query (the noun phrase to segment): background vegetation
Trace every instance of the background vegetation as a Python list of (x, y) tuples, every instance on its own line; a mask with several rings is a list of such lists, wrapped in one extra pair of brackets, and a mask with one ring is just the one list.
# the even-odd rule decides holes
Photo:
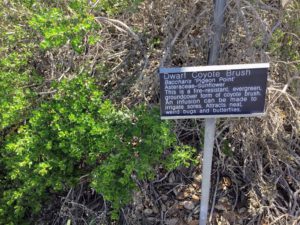
[[(1, 224), (197, 224), (201, 165), (194, 165), (200, 162), (203, 132), (202, 120), (161, 122), (157, 105), (159, 101), (157, 70), (158, 66), (179, 66), (206, 65), (212, 33), (211, 17), (213, 10), (213, 3), (199, 0), (179, 1), (104, 0), (34, 1), (0, 1), (0, 219)], [(300, 52), (300, 5), (298, 1), (242, 1), (232, 0), (227, 2), (226, 19), (219, 64), (271, 62), (265, 118), (219, 119), (215, 142), (210, 219), (211, 224), (298, 224), (300, 216), (300, 141), (299, 88)]]

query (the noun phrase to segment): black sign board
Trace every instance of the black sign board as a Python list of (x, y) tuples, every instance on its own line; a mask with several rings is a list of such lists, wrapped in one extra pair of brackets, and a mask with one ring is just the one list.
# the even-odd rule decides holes
[(269, 63), (262, 63), (258, 64), (223, 65), (217, 66), (190, 67), (172, 68), (159, 68), (160, 78), (161, 110), (161, 119), (167, 119), (194, 118), (244, 116), (260, 116), (264, 114), (265, 97), (267, 78)]

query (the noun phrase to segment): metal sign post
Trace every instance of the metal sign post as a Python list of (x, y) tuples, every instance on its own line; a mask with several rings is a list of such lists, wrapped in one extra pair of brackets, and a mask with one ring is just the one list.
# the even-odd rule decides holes
[(205, 225), (207, 220), (208, 208), (209, 205), (210, 187), (211, 170), (213, 153), (214, 138), (215, 136), (216, 119), (214, 118), (207, 118), (209, 119), (205, 119), (205, 132), (204, 145), (203, 166), (202, 177), (201, 198), (201, 202), (200, 213), (199, 224), (201, 225)]
[(266, 89), (267, 77), (269, 63), (225, 65), (217, 65), (224, 20), (224, 13), (226, 6), (226, 0), (215, 0), (214, 23), (213, 28), (214, 34), (210, 51), (209, 60), (209, 66), (191, 67), (163, 68), (159, 68), (160, 80), (161, 112), (161, 119), (168, 119), (205, 118), (205, 131), (203, 160), (201, 205), (200, 210), (199, 221), (200, 225), (206, 225), (210, 198), (211, 172), (216, 123), (216, 118), (221, 117), (239, 117), (260, 116), (264, 115), (264, 110)]
[[(203, 166), (202, 176), (201, 199), (201, 205), (200, 210), (199, 225), (206, 225), (207, 219), (209, 201), (211, 180), (210, 182), (213, 152), (216, 122), (216, 118), (210, 118), (205, 120), (205, 136), (204, 143)], [(221, 39), (224, 20), (224, 15), (226, 4), (226, 0), (216, 0), (215, 4), (214, 19), (214, 29), (215, 33), (213, 38), (211, 50), (209, 57), (209, 64), (212, 65), (217, 64), (218, 57), (220, 48)]]
[(209, 203), (210, 187), (210, 181), (213, 151), (216, 122), (216, 118), (223, 117), (241, 117), (260, 116), (264, 115), (266, 88), (269, 63), (260, 63), (256, 64), (217, 65), (194, 67), (160, 68), (160, 73), (161, 119), (177, 119), (200, 118), (205, 118), (205, 128), (204, 145), (203, 164), (202, 189), (200, 213), (200, 225), (206, 224)]

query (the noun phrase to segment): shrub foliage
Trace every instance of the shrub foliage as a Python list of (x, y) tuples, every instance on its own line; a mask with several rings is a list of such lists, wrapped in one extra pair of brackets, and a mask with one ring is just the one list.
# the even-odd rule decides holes
[(159, 163), (162, 152), (165, 148), (175, 143), (175, 136), (170, 133), (169, 124), (160, 120), (157, 109), (150, 110), (145, 107), (139, 107), (131, 111), (127, 110), (117, 110), (109, 100), (103, 100), (102, 92), (98, 90), (92, 79), (85, 76), (80, 76), (70, 81), (64, 81), (55, 87), (57, 91), (53, 99), (43, 103), (33, 113), (27, 124), (20, 127), (17, 134), (11, 135), (7, 140), (3, 149), (1, 162), (4, 166), (7, 173), (1, 199), (0, 222), (4, 224), (11, 220), (17, 222), (29, 213), (39, 212), (42, 203), (46, 198), (46, 193), (62, 190), (78, 182), (81, 176), (87, 175), (95, 189), (104, 195), (106, 199), (112, 201), (115, 212), (124, 204), (128, 202), (132, 191), (135, 187), (134, 176), (138, 179), (153, 176), (154, 165)]
[[(72, 56), (78, 57), (83, 56), (88, 48), (101, 40), (98, 33), (102, 27), (95, 21), (94, 14), (109, 15), (121, 13), (125, 9), (135, 9), (140, 0), (104, 1), (85, 1), (81, 0), (61, 1), (4, 1), (0, 3), (0, 106), (0, 224), (33, 224), (34, 219), (48, 199), (49, 195), (67, 190), (78, 183), (82, 177), (87, 178), (90, 185), (113, 204), (113, 217), (116, 218), (119, 208), (129, 201), (138, 179), (154, 177), (154, 165), (161, 164), (161, 157), (164, 149), (174, 146), (176, 139), (174, 134), (170, 132), (170, 123), (161, 122), (158, 109), (139, 106), (130, 110), (126, 108), (121, 109), (114, 106), (110, 100), (104, 97), (98, 82), (91, 78), (80, 65), (72, 71), (72, 75), (64, 79), (56, 79), (62, 75), (50, 76), (43, 67), (47, 63), (47, 57), (65, 48)], [(176, 147), (175, 155), (165, 161), (169, 170), (182, 162), (187, 165), (190, 148)], [(52, 69), (60, 66), (49, 63)]]

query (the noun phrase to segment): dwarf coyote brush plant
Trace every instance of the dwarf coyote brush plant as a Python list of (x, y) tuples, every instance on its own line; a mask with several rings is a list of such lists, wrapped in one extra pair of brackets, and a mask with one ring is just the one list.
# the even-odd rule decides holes
[[(170, 133), (169, 124), (160, 120), (158, 109), (148, 109), (144, 107), (138, 107), (132, 110), (117, 110), (109, 100), (103, 100), (102, 92), (98, 90), (92, 79), (85, 76), (80, 76), (70, 81), (64, 81), (55, 87), (57, 91), (53, 99), (41, 104), (33, 113), (27, 124), (21, 127), (16, 134), (9, 137), (2, 152), (1, 164), (3, 164), (7, 174), (5, 178), (4, 189), (1, 194), (0, 223), (5, 224), (12, 221), (18, 224), (24, 216), (39, 212), (41, 208), (41, 202), (47, 199), (47, 193), (57, 191), (64, 190), (77, 182), (81, 176), (88, 174), (92, 187), (113, 204), (113, 216), (116, 217), (119, 208), (130, 200), (132, 191), (136, 186), (134, 181), (130, 176), (134, 175), (138, 178), (152, 177), (154, 165), (160, 163), (161, 156), (165, 148), (174, 145), (176, 140), (174, 134)], [(181, 151), (174, 151), (187, 156), (183, 152), (186, 148)], [(177, 165), (179, 158), (175, 156)], [(183, 157), (185, 162), (187, 157)]]

